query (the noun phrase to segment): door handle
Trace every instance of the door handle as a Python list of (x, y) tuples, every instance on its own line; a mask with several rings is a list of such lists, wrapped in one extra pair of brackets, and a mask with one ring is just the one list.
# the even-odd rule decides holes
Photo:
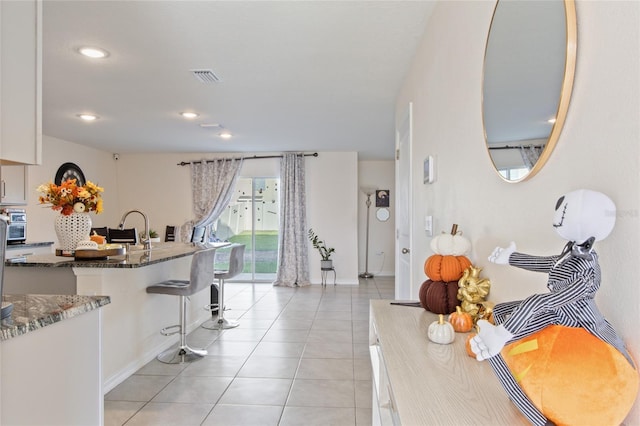
[(402, 248), (401, 252), (402, 254), (406, 254), (409, 253), (410, 250), (407, 248)]

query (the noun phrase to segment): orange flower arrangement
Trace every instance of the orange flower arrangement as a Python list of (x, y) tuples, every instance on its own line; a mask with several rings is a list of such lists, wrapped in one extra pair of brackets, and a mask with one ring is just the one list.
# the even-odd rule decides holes
[(97, 215), (103, 211), (103, 202), (101, 194), (104, 190), (100, 187), (89, 181), (83, 186), (78, 186), (75, 179), (69, 179), (57, 185), (52, 182), (40, 185), (36, 191), (40, 193), (39, 200), (39, 204), (49, 204), (53, 210), (59, 211), (64, 215), (69, 215), (75, 212), (86, 212), (95, 211)]

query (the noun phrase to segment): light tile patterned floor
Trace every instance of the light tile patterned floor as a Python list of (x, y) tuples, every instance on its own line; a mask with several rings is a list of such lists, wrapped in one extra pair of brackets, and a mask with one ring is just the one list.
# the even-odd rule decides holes
[(206, 347), (208, 356), (189, 364), (169, 365), (153, 360), (111, 391), (105, 397), (105, 425), (219, 425), (223, 426), (284, 425), (326, 425), (347, 426), (371, 424), (371, 369), (368, 350), (369, 299), (394, 299), (394, 280), (392, 276), (361, 279), (359, 286), (313, 286), (298, 288), (273, 287), (268, 284), (225, 283), (226, 316), (240, 321), (240, 327), (219, 332), (200, 328), (188, 335), (188, 343), (194, 347)]

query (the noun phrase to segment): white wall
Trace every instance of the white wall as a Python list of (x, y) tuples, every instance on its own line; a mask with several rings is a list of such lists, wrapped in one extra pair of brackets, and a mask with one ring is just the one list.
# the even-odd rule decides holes
[[(516, 241), (521, 252), (542, 255), (559, 253), (565, 242), (557, 236), (551, 225), (556, 199), (564, 193), (581, 187), (605, 192), (618, 206), (617, 226), (607, 239), (596, 244), (602, 270), (602, 285), (597, 296), (599, 308), (623, 337), (634, 357), (640, 360), (640, 336), (638, 332), (640, 292), (637, 275), (638, 241), (640, 234), (639, 209), (640, 89), (639, 42), (640, 2), (577, 1), (578, 47), (575, 83), (567, 120), (557, 146), (547, 165), (531, 180), (516, 184), (504, 183), (494, 172), (484, 145), (481, 113), (482, 69), (485, 43), (495, 1), (443, 2), (436, 7), (398, 98), (396, 111), (399, 115), (411, 100), (414, 106), (413, 169), (419, 171), (426, 154), (436, 154), (437, 181), (431, 185), (421, 185), (415, 172), (413, 217), (415, 229), (421, 229), (421, 219), (428, 210), (434, 215), (436, 232), (456, 222), (473, 243), (471, 261), (484, 268), (483, 275), (492, 280), (490, 300), (498, 302), (523, 298), (532, 293), (546, 292), (546, 275), (490, 264), (485, 259), (494, 246)], [(430, 255), (429, 240), (424, 233), (416, 233), (412, 256), (414, 276), (417, 285), (425, 279), (421, 264)], [(638, 424), (640, 409), (637, 400), (628, 423)]]
[[(390, 190), (390, 217), (385, 223), (376, 219), (375, 193), (371, 198), (369, 240), (369, 252), (368, 271), (376, 276), (393, 276), (395, 271), (395, 163), (392, 159), (388, 161), (359, 161), (358, 166), (358, 181), (360, 187), (369, 187)], [(359, 262), (358, 267), (360, 272), (365, 272), (366, 224), (366, 196), (362, 191), (358, 191), (358, 252)]]
[[(358, 284), (358, 165), (356, 152), (335, 153), (322, 152), (317, 159), (308, 160), (306, 164), (307, 206), (307, 226), (312, 229), (330, 246), (335, 248), (335, 252), (332, 256), (333, 264), (336, 270), (338, 284)], [(320, 257), (317, 251), (310, 246), (309, 250), (310, 274), (312, 283), (320, 283)]]

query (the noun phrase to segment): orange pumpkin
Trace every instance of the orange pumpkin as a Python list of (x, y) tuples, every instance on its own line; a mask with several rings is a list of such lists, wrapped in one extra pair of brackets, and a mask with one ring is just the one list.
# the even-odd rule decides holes
[(424, 272), (432, 281), (442, 281), (446, 282), (459, 280), (463, 275), (464, 270), (470, 266), (471, 266), (471, 261), (465, 256), (441, 255), (436, 254), (429, 257), (424, 264)]
[(465, 341), (465, 346), (466, 352), (469, 357), (476, 358), (476, 354), (471, 350), (471, 339), (476, 336), (477, 333), (470, 333), (467, 337)]
[(552, 325), (504, 347), (501, 353), (512, 374), (531, 401), (549, 420), (558, 425), (590, 425), (621, 424), (634, 404), (638, 392), (639, 380), (638, 374), (622, 354), (613, 347), (581, 328)]
[(99, 245), (104, 244), (106, 240), (107, 239), (103, 236), (99, 235), (98, 234), (94, 232), (94, 234), (90, 236), (90, 240), (97, 243)]
[(468, 313), (462, 311), (460, 306), (456, 306), (456, 311), (450, 314), (448, 319), (451, 324), (456, 332), (467, 332), (471, 330), (473, 326), (473, 320), (472, 316)]

